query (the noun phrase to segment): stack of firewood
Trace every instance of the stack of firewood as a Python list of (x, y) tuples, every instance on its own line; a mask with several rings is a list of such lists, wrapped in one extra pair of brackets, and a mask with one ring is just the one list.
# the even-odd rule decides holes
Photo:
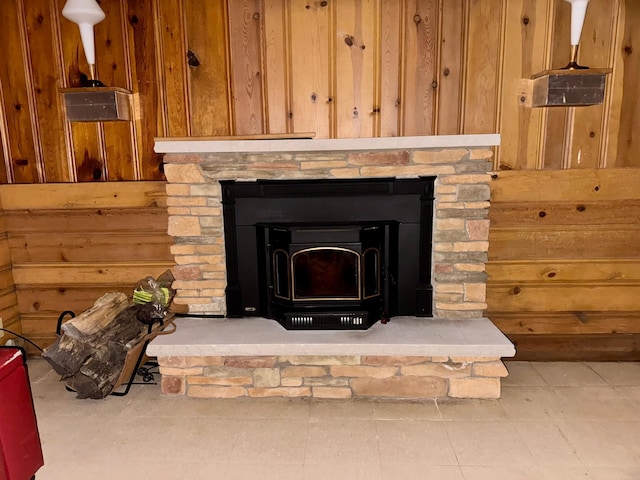
[(62, 324), (59, 338), (43, 353), (43, 357), (49, 362), (68, 387), (76, 392), (78, 398), (89, 398), (98, 399), (106, 397), (121, 383), (121, 376), (127, 362), (136, 362), (138, 358), (131, 358), (130, 353), (155, 330), (160, 330), (162, 321), (167, 316), (168, 306), (175, 292), (170, 287), (174, 277), (169, 270), (155, 280), (151, 277), (142, 280), (135, 286), (135, 291), (145, 290), (152, 293), (149, 303), (135, 303), (124, 293), (107, 293), (97, 300), (92, 307), (74, 318)]

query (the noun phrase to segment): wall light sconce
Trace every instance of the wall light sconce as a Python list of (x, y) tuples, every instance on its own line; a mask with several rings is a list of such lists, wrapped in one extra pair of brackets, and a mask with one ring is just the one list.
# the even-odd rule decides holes
[(564, 0), (571, 4), (571, 60), (565, 67), (554, 70), (548, 70), (535, 74), (529, 79), (522, 79), (522, 89), (518, 94), (518, 101), (521, 106), (530, 107), (570, 107), (595, 105), (603, 103), (606, 84), (606, 75), (613, 70), (609, 68), (591, 68), (577, 64), (578, 49), (589, 0)]
[(62, 15), (67, 19), (78, 24), (84, 51), (89, 67), (89, 78), (87, 86), (92, 87), (99, 87), (104, 85), (101, 81), (96, 79), (95, 72), (95, 51), (94, 26), (104, 20), (106, 16), (104, 12), (95, 0), (68, 0), (62, 11)]
[(94, 26), (104, 20), (106, 16), (96, 0), (68, 0), (62, 10), (62, 15), (79, 26), (82, 44), (89, 69), (89, 80), (83, 80), (82, 87), (61, 89), (64, 100), (66, 116), (69, 121), (90, 122), (98, 122), (120, 120), (132, 120), (133, 98), (131, 92), (122, 88), (114, 87), (106, 87), (101, 81), (96, 78), (96, 58), (95, 49)]

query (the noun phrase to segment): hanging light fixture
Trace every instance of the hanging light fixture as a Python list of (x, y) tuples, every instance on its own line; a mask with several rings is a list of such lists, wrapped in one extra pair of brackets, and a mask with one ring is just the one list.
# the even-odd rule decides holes
[(524, 107), (581, 107), (601, 104), (604, 100), (606, 84), (606, 76), (612, 72), (612, 68), (591, 68), (577, 64), (578, 51), (582, 30), (589, 0), (564, 0), (571, 4), (571, 60), (565, 67), (542, 71), (533, 75), (528, 79), (523, 79), (517, 98), (520, 105)]
[(89, 67), (89, 78), (87, 86), (92, 87), (101, 87), (105, 85), (101, 81), (96, 79), (95, 70), (95, 53), (94, 26), (105, 19), (105, 14), (99, 5), (95, 0), (67, 0), (61, 14), (67, 19), (78, 24), (84, 51)]
[(64, 17), (79, 26), (82, 43), (89, 69), (89, 78), (81, 74), (81, 88), (66, 88), (60, 89), (64, 99), (66, 119), (70, 121), (85, 122), (128, 121), (133, 119), (134, 103), (132, 92), (119, 87), (106, 87), (96, 76), (94, 26), (104, 20), (106, 15), (96, 0), (68, 0), (61, 12)]
[(568, 65), (563, 68), (566, 69), (588, 69), (588, 67), (582, 66), (577, 63), (578, 49), (583, 25), (589, 0), (564, 0), (571, 4), (571, 59)]

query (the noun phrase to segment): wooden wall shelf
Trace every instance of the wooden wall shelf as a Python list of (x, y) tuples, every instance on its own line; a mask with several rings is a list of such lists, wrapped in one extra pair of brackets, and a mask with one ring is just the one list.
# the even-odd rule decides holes
[(606, 75), (612, 71), (611, 69), (602, 69), (588, 68), (590, 69), (563, 70), (563, 69), (543, 71), (523, 81), (522, 91), (519, 97), (520, 104), (529, 107), (553, 107), (586, 106), (601, 104), (603, 102), (606, 84)]
[(61, 89), (64, 101), (66, 116), (69, 121), (82, 122), (127, 121), (134, 119), (133, 110), (133, 96), (131, 92), (122, 88), (116, 87), (85, 87), (81, 88), (73, 88)]

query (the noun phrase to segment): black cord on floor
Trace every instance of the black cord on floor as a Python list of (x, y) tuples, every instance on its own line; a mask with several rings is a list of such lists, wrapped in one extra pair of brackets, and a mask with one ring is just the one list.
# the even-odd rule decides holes
[(225, 316), (220, 314), (205, 314), (185, 313), (176, 313), (175, 316), (178, 317), (183, 318), (181, 317), (188, 318), (199, 318), (210, 319), (208, 318), (214, 319), (225, 318)]
[(10, 334), (22, 339), (26, 341), (42, 352), (44, 351), (43, 349), (32, 341), (25, 337), (17, 333), (4, 328), (0, 328), (1, 331), (4, 331)]

